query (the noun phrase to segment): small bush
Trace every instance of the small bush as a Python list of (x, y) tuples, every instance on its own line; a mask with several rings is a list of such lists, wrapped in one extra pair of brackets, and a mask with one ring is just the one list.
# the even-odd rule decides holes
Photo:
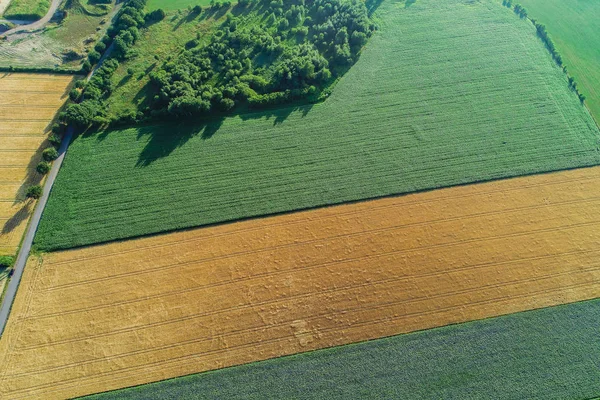
[(43, 188), (39, 185), (36, 185), (29, 187), (26, 193), (26, 197), (30, 199), (38, 199), (42, 196), (43, 192)]
[(44, 150), (42, 154), (44, 160), (49, 162), (55, 160), (57, 157), (58, 159), (58, 154), (57, 150), (53, 147), (49, 147)]
[(15, 260), (14, 257), (10, 256), (0, 256), (0, 268), (11, 268), (14, 264)]
[(51, 165), (49, 162), (43, 161), (37, 165), (36, 170), (39, 174), (43, 175), (47, 174), (50, 170), (51, 169)]

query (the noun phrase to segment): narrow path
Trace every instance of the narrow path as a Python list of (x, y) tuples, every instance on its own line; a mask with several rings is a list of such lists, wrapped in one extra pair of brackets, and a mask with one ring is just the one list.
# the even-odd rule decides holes
[(28, 227), (14, 267), (14, 273), (7, 286), (3, 302), (0, 308), (0, 336), (4, 330), (15, 296), (29, 255), (35, 234), (55, 180), (63, 162), (65, 154), (74, 132), (73, 127), (68, 127), (59, 150), (59, 156), (54, 162), (51, 170), (47, 177), (44, 187), (43, 195), (38, 201)]
[(48, 11), (45, 16), (41, 19), (30, 24), (17, 27), (6, 32), (2, 35), (6, 36), (20, 32), (27, 31), (31, 32), (32, 31), (38, 30), (44, 27), (51, 19), (54, 15), (60, 5), (64, 0), (53, 0)]

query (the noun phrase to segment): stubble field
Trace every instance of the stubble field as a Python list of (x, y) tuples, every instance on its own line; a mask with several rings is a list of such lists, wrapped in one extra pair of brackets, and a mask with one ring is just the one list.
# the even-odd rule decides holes
[(441, 190), (212, 227), (44, 255), (42, 259), (31, 259), (0, 347), (0, 396), (16, 399), (29, 397), (60, 398), (99, 392), (269, 358), (547, 306), (600, 297), (600, 265), (597, 246), (600, 236), (600, 168), (590, 168)]
[(518, 175), (599, 164), (599, 132), (589, 113), (569, 88), (563, 71), (555, 64), (529, 21), (521, 19), (495, 0), (472, 1), (462, 0), (411, 2), (384, 1), (376, 12), (381, 28), (369, 41), (360, 59), (338, 83), (329, 99), (322, 104), (243, 115), (205, 123), (151, 125), (87, 135), (76, 140), (70, 149), (39, 228), (35, 246), (42, 250), (60, 249), (178, 229), (376, 197)]
[(47, 140), (50, 124), (58, 110), (67, 98), (68, 91), (73, 80), (73, 76), (32, 74), (0, 74), (0, 250), (0, 254), (14, 254), (20, 241), (33, 207), (32, 203), (25, 201), (24, 193), (29, 185), (39, 183), (43, 177), (34, 170), (41, 158), (41, 151), (48, 145)]

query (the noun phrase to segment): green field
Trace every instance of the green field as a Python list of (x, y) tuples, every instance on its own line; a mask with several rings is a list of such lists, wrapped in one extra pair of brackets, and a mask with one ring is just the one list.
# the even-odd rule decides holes
[[(206, 6), (210, 5), (210, 0), (148, 0), (146, 8), (150, 11), (160, 8), (167, 11), (182, 9), (189, 7), (192, 7), (197, 5)], [(236, 4), (236, 1), (232, 2)]]
[(36, 20), (40, 19), (48, 12), (51, 1), (49, 0), (12, 0), (9, 6), (2, 17), (6, 19), (23, 20)]
[(589, 399), (600, 394), (600, 341), (597, 336), (600, 329), (600, 299), (468, 323), (313, 352), (169, 380), (89, 397), (98, 400), (123, 399), (376, 399)]
[(518, 0), (528, 11), (529, 16), (544, 24), (549, 32), (571, 75), (575, 78), (582, 93), (586, 95), (588, 105), (597, 122), (600, 122), (600, 2), (592, 0)]
[(190, 124), (146, 126), (82, 136), (73, 142), (57, 180), (36, 237), (36, 248), (45, 250), (70, 247), (159, 232), (305, 208), (511, 176), (600, 163), (599, 132), (586, 108), (582, 106), (531, 25), (495, 0), (476, 2), (468, 0), (400, 2), (384, 1), (378, 10), (380, 29), (370, 41), (357, 64), (340, 80), (329, 99), (321, 104)]

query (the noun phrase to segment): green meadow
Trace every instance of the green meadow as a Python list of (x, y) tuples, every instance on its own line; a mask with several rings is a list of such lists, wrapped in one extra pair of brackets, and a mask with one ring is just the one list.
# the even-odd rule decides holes
[(12, 0), (9, 6), (2, 17), (6, 19), (23, 20), (37, 20), (42, 18), (48, 12), (51, 1), (49, 0)]
[(325, 103), (215, 119), (158, 124), (81, 135), (72, 143), (37, 232), (36, 245), (39, 250), (52, 250), (308, 208), (514, 176), (591, 165), (600, 163), (600, 136), (592, 117), (568, 86), (566, 76), (555, 63), (537, 35), (534, 26), (494, 0), (383, 1), (376, 12), (379, 28), (353, 68), (341, 79)]
[(151, 11), (157, 9), (161, 8), (165, 11), (169, 11), (181, 9), (189, 7), (193, 7), (197, 5), (206, 6), (210, 6), (210, 0), (148, 0), (146, 8)]
[(569, 74), (573, 76), (578, 84), (579, 89), (587, 98), (587, 103), (596, 121), (600, 123), (600, 2), (591, 0), (518, 0), (526, 8), (530, 17), (545, 25), (568, 69)]

